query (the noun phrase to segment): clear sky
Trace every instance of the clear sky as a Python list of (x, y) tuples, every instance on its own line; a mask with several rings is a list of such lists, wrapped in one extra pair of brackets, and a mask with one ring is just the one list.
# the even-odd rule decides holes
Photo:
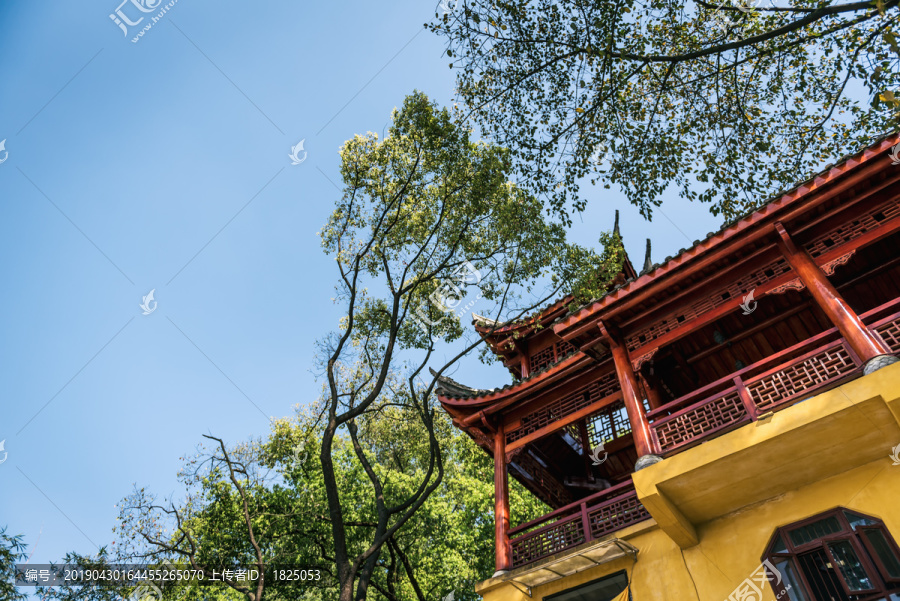
[[(59, 560), (71, 549), (87, 554), (114, 540), (115, 505), (136, 483), (164, 496), (176, 492), (179, 462), (209, 432), (233, 442), (267, 433), (269, 416), (291, 415), (294, 405), (315, 399), (319, 386), (312, 372), (313, 342), (335, 327), (340, 313), (331, 300), (336, 273), (316, 235), (338, 195), (338, 146), (353, 134), (384, 130), (395, 107), (415, 88), (443, 104), (452, 103), (454, 79), (440, 40), (421, 27), (438, 8), (433, 0), (374, 2), (256, 2), (179, 0), (135, 43), (130, 40), (162, 9), (143, 14), (131, 0), (7, 1), (0, 3), (0, 140), (6, 139), (0, 165), (0, 437), (0, 526), (25, 535), (36, 564)], [(576, 220), (575, 239), (595, 243), (600, 230), (610, 229), (618, 207), (627, 250), (640, 270), (646, 237), (653, 238), (655, 262), (720, 227), (706, 209), (672, 198), (650, 224), (614, 190), (585, 190), (590, 209)], [(509, 381), (501, 367), (483, 367), (472, 356), (453, 377), (469, 384), (488, 388)], [(118, 8), (134, 25), (124, 32), (110, 17)], [(139, 304), (152, 289), (157, 309), (145, 316)], [(301, 139), (305, 143), (298, 166), (288, 156)]]

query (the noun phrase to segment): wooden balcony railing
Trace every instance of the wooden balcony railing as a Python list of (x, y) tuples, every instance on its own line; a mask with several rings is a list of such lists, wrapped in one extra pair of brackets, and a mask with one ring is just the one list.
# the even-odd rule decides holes
[(562, 507), (537, 519), (509, 530), (513, 568), (525, 565), (586, 542), (591, 541), (635, 523), (649, 519), (649, 514), (639, 502), (632, 482), (628, 480), (577, 502)]
[[(824, 390), (861, 375), (862, 363), (836, 329), (832, 328), (647, 413), (657, 450), (667, 456), (757, 419), (761, 414), (782, 409)], [(876, 331), (894, 352), (900, 352), (900, 299), (896, 299), (860, 316), (871, 330)]]
[[(673, 454), (757, 419), (762, 414), (783, 409), (801, 400), (860, 375), (862, 366), (859, 359), (843, 339), (836, 328), (832, 328), (647, 413), (657, 451), (665, 455)], [(651, 517), (638, 500), (633, 484), (630, 479), (615, 486), (560, 508), (537, 519), (509, 530), (512, 566), (519, 567), (604, 536)], [(878, 333), (893, 352), (900, 353), (900, 297), (860, 316), (870, 329)]]

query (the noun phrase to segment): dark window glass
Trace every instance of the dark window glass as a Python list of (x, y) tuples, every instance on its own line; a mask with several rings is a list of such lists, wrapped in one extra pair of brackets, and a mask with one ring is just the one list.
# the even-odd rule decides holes
[(873, 529), (867, 529), (862, 532), (881, 561), (885, 570), (890, 578), (900, 578), (900, 563), (894, 551), (881, 530)]
[(857, 555), (849, 541), (837, 541), (827, 544), (837, 565), (835, 566), (841, 573), (849, 589), (853, 592), (865, 591), (875, 589), (874, 585), (871, 579), (865, 571)]
[(776, 553), (787, 553), (787, 548), (785, 544), (781, 535), (778, 535), (772, 545), (771, 552)]
[(774, 565), (781, 575), (788, 597), (789, 601), (808, 601), (806, 593), (795, 568), (792, 560), (786, 558), (774, 559)]
[(836, 516), (832, 515), (825, 518), (795, 529), (791, 531), (789, 535), (794, 546), (799, 546), (838, 532), (842, 530), (840, 523)]
[(798, 556), (798, 561), (811, 590), (812, 597), (817, 600), (850, 601), (841, 585), (838, 577), (833, 569), (825, 552), (822, 548), (818, 548)]
[(865, 525), (873, 525), (877, 523), (870, 518), (848, 511), (844, 511), (844, 514), (848, 520), (852, 528), (856, 529), (858, 526)]
[(545, 601), (610, 601), (625, 590), (628, 584), (627, 579), (627, 575), (623, 572), (615, 574), (549, 597), (545, 597)]

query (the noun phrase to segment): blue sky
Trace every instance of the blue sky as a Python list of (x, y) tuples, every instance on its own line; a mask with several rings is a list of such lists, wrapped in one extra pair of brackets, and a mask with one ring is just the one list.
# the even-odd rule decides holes
[[(383, 130), (405, 95), (418, 88), (444, 105), (452, 101), (454, 81), (440, 41), (421, 26), (435, 14), (436, 1), (310, 3), (180, 0), (134, 44), (130, 40), (155, 11), (126, 36), (109, 17), (121, 0), (31, 2), (8, 0), (0, 4), (0, 137), (9, 155), (0, 166), (0, 432), (7, 455), (0, 467), (0, 526), (25, 535), (36, 564), (60, 560), (68, 550), (90, 553), (112, 541), (117, 502), (137, 483), (163, 495), (176, 492), (179, 462), (209, 432), (233, 442), (267, 433), (269, 416), (284, 416), (316, 397), (319, 386), (312, 372), (313, 343), (336, 326), (340, 310), (330, 301), (336, 274), (316, 235), (338, 195), (338, 146), (353, 134)], [(656, 262), (720, 226), (706, 208), (670, 198), (651, 224), (644, 221), (616, 190), (585, 190), (590, 209), (575, 220), (574, 239), (593, 244), (620, 208), (625, 246), (640, 269), (645, 237), (652, 237)], [(507, 382), (503, 369), (483, 367), (472, 356), (453, 377), (483, 388)], [(144, 316), (138, 305), (153, 288), (158, 309)], [(288, 154), (302, 139), (307, 159), (293, 166)], [(120, 9), (134, 22), (142, 15), (130, 1)]]

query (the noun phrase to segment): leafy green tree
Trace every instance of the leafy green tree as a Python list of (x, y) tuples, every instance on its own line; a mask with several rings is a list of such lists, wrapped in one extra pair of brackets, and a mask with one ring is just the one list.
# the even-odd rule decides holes
[[(341, 593), (334, 562), (335, 547), (327, 511), (326, 483), (319, 462), (322, 413), (298, 412), (296, 419), (276, 420), (267, 439), (226, 448), (219, 440), (188, 460), (181, 475), (187, 494), (183, 502), (160, 501), (140, 488), (123, 502), (118, 529), (121, 547), (117, 561), (145, 561), (164, 566), (164, 560), (209, 572), (238, 564), (269, 568), (266, 581), (246, 585), (236, 582), (216, 587), (160, 586), (162, 599), (252, 599), (312, 601), (332, 601)], [(473, 584), (490, 576), (493, 571), (493, 463), (486, 453), (452, 425), (445, 414), (436, 414), (434, 431), (446, 466), (442, 483), (417, 512), (387, 542), (372, 571), (366, 598), (387, 601), (433, 601), (453, 593), (458, 601), (476, 600)], [(368, 547), (377, 525), (377, 506), (371, 499), (371, 480), (356, 456), (360, 447), (380, 477), (387, 501), (408, 497), (428, 468), (430, 452), (426, 426), (393, 403), (384, 403), (360, 419), (356, 442), (344, 433), (334, 439), (332, 454), (343, 507), (348, 549), (357, 553)], [(548, 511), (544, 505), (513, 480), (510, 490), (512, 516), (516, 521), (528, 521)], [(318, 568), (324, 573), (318, 587), (289, 585), (270, 577), (272, 565)], [(72, 589), (52, 598), (109, 601), (110, 589), (90, 591)], [(129, 587), (118, 590), (126, 597), (134, 591)], [(71, 563), (85, 563), (83, 557)]]
[(10, 536), (6, 532), (6, 527), (0, 530), (0, 599), (12, 601), (19, 601), (27, 598), (27, 593), (14, 587), (16, 572), (15, 567), (16, 563), (26, 558), (26, 546), (21, 535)]
[[(455, 430), (435, 403), (436, 379), (484, 344), (463, 327), (462, 301), (477, 291), (480, 310), (502, 321), (521, 319), (565, 291), (574, 291), (574, 298), (597, 296), (622, 268), (623, 252), (617, 235), (602, 234), (603, 248), (595, 251), (568, 244), (565, 224), (535, 197), (510, 181), (512, 164), (508, 149), (472, 139), (472, 132), (421, 93), (413, 93), (395, 113), (386, 138), (371, 133), (348, 140), (340, 150), (343, 194), (321, 232), (322, 246), (338, 271), (335, 300), (344, 310), (335, 331), (317, 344), (322, 390), (298, 425), (277, 421), (270, 439), (231, 446), (215, 436), (181, 473), (187, 497), (178, 502), (138, 489), (122, 503), (119, 560), (185, 564), (206, 574), (236, 564), (256, 567), (261, 577), (248, 583), (233, 578), (220, 587), (162, 587), (167, 598), (204, 598), (212, 593), (252, 600), (360, 601), (369, 599), (430, 601), (453, 590), (461, 600), (472, 594), (471, 582), (489, 576), (492, 554), (492, 466), (485, 453)], [(277, 565), (315, 566), (328, 576), (325, 589), (281, 584), (267, 568)], [(526, 519), (539, 512), (537, 500), (516, 500), (512, 508)]]
[(458, 0), (429, 26), (447, 39), (450, 67), (458, 69), (458, 95), (472, 116), (499, 144), (509, 147), (522, 179), (561, 208), (569, 202), (582, 209), (584, 201), (577, 196), (579, 181), (618, 185), (648, 219), (666, 187), (673, 186), (685, 198), (711, 203), (712, 212), (730, 219), (778, 190), (820, 170), (823, 162), (859, 148), (895, 127), (900, 102), (897, 30), (900, 13), (897, 0), (847, 2), (812, 0)]
[[(320, 354), (325, 383), (320, 456), (340, 601), (364, 600), (384, 550), (440, 486), (446, 470), (436, 432), (434, 388), (438, 377), (484, 342), (465, 340), (461, 317), (455, 310), (467, 291), (476, 289), (500, 320), (517, 319), (538, 308), (570, 285), (566, 274), (583, 273), (583, 269), (563, 270), (565, 259), (573, 256), (591, 262), (596, 285), (606, 285), (621, 263), (620, 251), (573, 254), (565, 239), (565, 224), (551, 218), (541, 201), (510, 181), (510, 151), (496, 145), (472, 140), (471, 132), (419, 93), (413, 93), (395, 113), (388, 135), (382, 140), (375, 133), (350, 139), (341, 149), (344, 194), (321, 233), (323, 248), (334, 258), (339, 274), (336, 301), (346, 308), (340, 330), (321, 342)], [(420, 444), (428, 453), (414, 477), (403, 488), (385, 480), (361, 436), (363, 418), (387, 402), (424, 428)], [(374, 507), (373, 526), (367, 533), (367, 544), (353, 550), (347, 519), (351, 507), (340, 493), (339, 470), (334, 460), (334, 443), (340, 432), (349, 436), (357, 463), (370, 482), (368, 501)], [(425, 367), (435, 360), (435, 344), (456, 345), (433, 377), (426, 377)], [(557, 274), (548, 288), (539, 288), (550, 272)]]

